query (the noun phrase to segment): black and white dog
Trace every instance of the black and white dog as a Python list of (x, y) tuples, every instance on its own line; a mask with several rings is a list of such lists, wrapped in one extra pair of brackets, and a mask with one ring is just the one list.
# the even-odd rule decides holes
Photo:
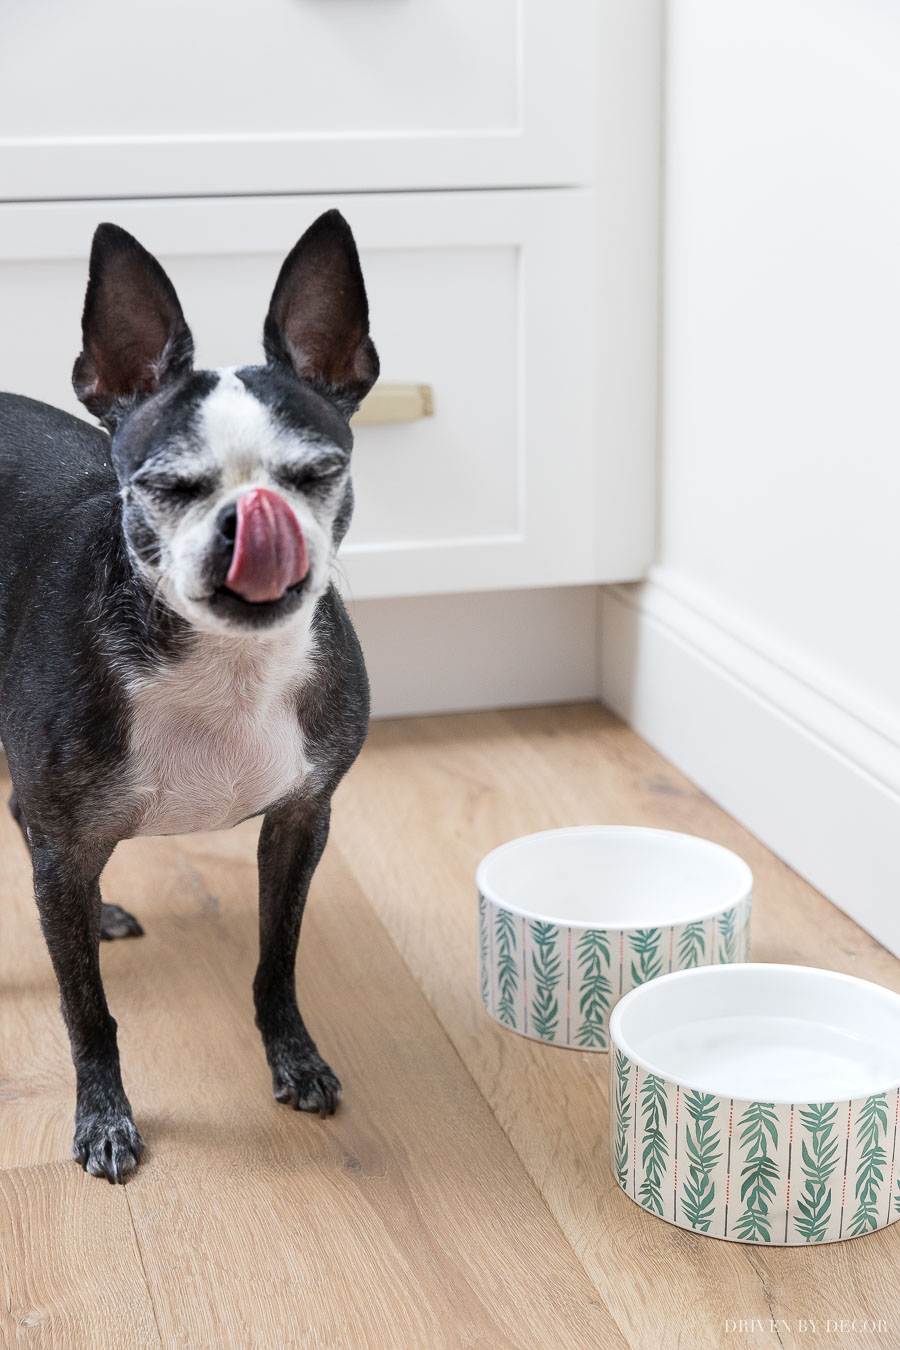
[(157, 261), (129, 233), (101, 224), (94, 237), (83, 320), (83, 350), (72, 371), (76, 393), (107, 430), (25, 397), (0, 394), (0, 732), (15, 788), (11, 806), (30, 848), (40, 919), (58, 981), (78, 1081), (73, 1153), (88, 1172), (117, 1182), (136, 1165), (143, 1147), (121, 1079), (116, 1033), (101, 981), (98, 941), (142, 933), (133, 916), (101, 901), (98, 879), (118, 840), (138, 835), (221, 829), (263, 813), (259, 847), (260, 958), (254, 984), (256, 1013), (278, 1100), (302, 1110), (331, 1114), (341, 1097), (340, 1082), (318, 1053), (297, 1007), (294, 978), (297, 943), (309, 884), (327, 839), (331, 794), (360, 751), (368, 725), (368, 689), (362, 653), (331, 577), (332, 562), (352, 514), (350, 417), (378, 375), (378, 357), (369, 336), (367, 299), (354, 239), (341, 214), (331, 210), (314, 223), (282, 264), (264, 326), (265, 365), (213, 371), (192, 369), (193, 341), (171, 282)]

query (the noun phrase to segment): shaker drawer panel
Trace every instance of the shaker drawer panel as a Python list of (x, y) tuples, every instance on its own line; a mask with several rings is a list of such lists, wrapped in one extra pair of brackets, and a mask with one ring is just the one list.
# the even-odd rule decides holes
[(291, 192), (586, 182), (592, 173), (594, 69), (600, 45), (594, 41), (595, 8), (591, 0), (429, 0), (259, 0), (249, 10), (243, 0), (219, 0), (214, 9), (177, 0), (155, 0), (152, 16), (114, 0), (93, 0), (88, 9), (60, 3), (6, 6), (0, 62), (0, 188), (5, 199), (77, 198), (272, 191)]
[[(421, 594), (621, 579), (638, 574), (635, 558), (652, 520), (652, 499), (600, 489), (641, 474), (640, 455), (631, 466), (631, 447), (601, 439), (594, 398), (598, 375), (594, 290), (599, 228), (590, 191), (523, 192), (16, 205), (0, 206), (0, 364), (3, 386), (80, 412), (68, 381), (76, 352), (90, 238), (97, 220), (112, 217), (158, 255), (174, 280), (197, 343), (197, 364), (209, 366), (257, 362), (265, 308), (282, 258), (318, 211), (337, 204), (350, 221), (360, 246), (383, 382), (430, 387), (434, 413), (406, 422), (357, 426), (353, 463), (358, 507), (341, 555), (341, 569), (356, 596)], [(623, 320), (614, 310), (603, 319), (612, 336)], [(418, 410), (400, 399), (398, 417)], [(652, 366), (647, 365), (648, 397), (652, 392)]]
[(518, 390), (519, 248), (510, 246), (451, 246), (375, 251), (363, 256), (372, 315), (372, 331), (381, 355), (384, 381), (411, 379), (429, 383), (435, 401), (433, 414), (407, 423), (360, 426), (356, 431), (355, 476), (357, 503), (347, 547), (357, 551), (373, 546), (510, 534), (517, 530), (518, 456)]
[[(39, 138), (146, 137), (276, 136), (285, 131), (346, 135), (375, 128), (391, 134), (514, 127), (517, 113), (517, 46), (520, 14), (518, 0), (438, 0), (409, 4), (382, 0), (254, 0), (252, 19), (243, 0), (217, 0), (214, 23), (208, 8), (175, 0), (154, 0), (154, 22), (140, 21), (140, 43), (127, 63), (120, 60), (129, 20), (119, 0), (91, 0), (91, 19), (65, 5), (55, 5), (53, 31), (49, 35), (41, 6), (10, 6), (5, 25), (9, 50), (0, 97), (0, 125), (11, 134)], [(41, 51), (43, 68), (38, 71), (20, 57), (28, 51)], [(103, 79), (85, 80), (83, 61), (103, 71)], [(163, 98), (162, 78), (170, 94)]]

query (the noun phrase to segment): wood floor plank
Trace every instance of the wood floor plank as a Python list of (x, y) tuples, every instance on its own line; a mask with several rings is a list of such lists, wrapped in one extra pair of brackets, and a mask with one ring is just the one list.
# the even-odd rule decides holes
[[(106, 897), (135, 910), (146, 927), (146, 938), (103, 946), (107, 998), (118, 1020), (126, 1086), (149, 1151), (123, 1191), (84, 1177), (72, 1162), (58, 1168), (79, 1223), (95, 1194), (127, 1200), (165, 1346), (311, 1346), (401, 1350), (434, 1347), (626, 1346), (619, 1330), (336, 850), (329, 850), (319, 871), (301, 945), (300, 1000), (323, 1051), (343, 1078), (346, 1104), (327, 1123), (275, 1104), (252, 1012), (250, 988), (256, 949), (255, 825), (224, 835), (133, 841), (116, 852), (104, 879)], [(48, 968), (25, 896), (4, 883), (3, 905), (12, 912), (17, 948), (0, 956), (0, 989), (12, 987), (0, 1005), (0, 1063), (4, 1064), (3, 1162), (67, 1157), (71, 1127), (71, 1071), (60, 1063), (65, 1047)], [(15, 859), (15, 840), (0, 821), (0, 854)], [(28, 1239), (33, 1260), (39, 1261), (40, 1233)], [(24, 1168), (22, 1186), (42, 1168)]]
[[(895, 1331), (900, 1324), (900, 1300), (893, 1277), (900, 1251), (900, 1226), (840, 1246), (799, 1250), (747, 1248), (693, 1235), (652, 1219), (619, 1192), (607, 1164), (607, 1057), (537, 1045), (496, 1027), (479, 1008), (474, 867), (487, 849), (521, 833), (568, 824), (625, 823), (680, 829), (717, 839), (747, 857), (756, 877), (753, 929), (754, 958), (829, 965), (900, 987), (900, 963), (807, 885), (628, 730), (600, 708), (583, 706), (379, 723), (374, 727), (362, 760), (339, 793), (335, 833), (344, 854), (605, 1301), (634, 1346), (717, 1347), (726, 1342), (728, 1322), (742, 1320), (753, 1325), (753, 1345), (808, 1345), (801, 1319), (884, 1319)], [(830, 1332), (831, 1345), (884, 1346), (881, 1332)]]
[[(380, 724), (336, 802), (334, 838), (316, 885), (301, 952), (301, 1004), (346, 1087), (346, 1107), (329, 1123), (294, 1115), (272, 1101), (248, 992), (255, 954), (254, 826), (189, 840), (135, 841), (117, 852), (104, 879), (107, 897), (135, 910), (148, 927), (145, 940), (104, 945), (102, 958), (110, 1003), (118, 1020), (127, 1086), (148, 1143), (147, 1163), (121, 1191), (86, 1177), (67, 1159), (72, 1127), (72, 1074), (52, 973), (34, 912), (25, 850), (4, 814), (0, 820), (0, 1167), (8, 1338), (11, 1345), (156, 1344), (155, 1314), (165, 1345), (434, 1346), (630, 1345), (636, 1350), (733, 1344), (727, 1325), (743, 1318), (753, 1345), (809, 1346), (800, 1320), (883, 1319), (889, 1331), (829, 1331), (828, 1345), (893, 1345), (900, 1312), (894, 1279), (900, 1226), (860, 1240), (809, 1251), (738, 1247), (694, 1236), (650, 1218), (617, 1191), (607, 1165), (606, 1057), (536, 1045), (495, 1027), (478, 1006), (473, 868), (486, 849), (518, 833), (565, 823), (642, 823), (702, 833), (742, 852), (755, 872), (754, 957), (830, 965), (900, 988), (900, 965), (622, 726), (597, 708), (577, 707)], [(542, 1204), (484, 1102), (482, 1092), (550, 1209)], [(125, 1298), (104, 1303), (124, 1260)], [(363, 889), (406, 960), (401, 963), (359, 889)], [(447, 1040), (415, 985), (411, 971), (449, 1036)], [(80, 1251), (100, 1256), (82, 1273)]]
[(26, 847), (4, 806), (9, 789), (4, 760), (0, 755), (0, 1167), (20, 1167), (68, 1157), (73, 1127), (74, 1071), (59, 1009), (59, 996), (47, 950), (40, 929), (32, 888), (31, 867)]
[(56, 1163), (0, 1171), (0, 1343), (5, 1347), (51, 1347), (55, 1350), (143, 1350), (161, 1344), (124, 1191), (84, 1176), (74, 1165)]
[[(615, 745), (610, 771), (620, 786), (612, 791), (621, 812), (629, 812), (634, 823), (660, 825), (710, 837), (744, 856), (754, 872), (753, 959), (827, 967), (876, 981), (900, 992), (900, 961), (798, 875), (616, 719), (584, 706), (565, 710), (536, 734), (531, 716), (515, 711), (504, 715), (508, 723), (528, 738), (529, 745), (556, 769), (576, 798), (589, 791), (600, 758)], [(810, 1249), (743, 1246), (740, 1251), (761, 1276), (767, 1304), (778, 1325), (777, 1335), (783, 1344), (808, 1345), (809, 1333), (798, 1330), (805, 1319), (821, 1325), (857, 1322), (857, 1329), (826, 1331), (830, 1343), (873, 1347), (900, 1342), (900, 1294), (894, 1274), (900, 1255), (900, 1224), (862, 1239)], [(877, 1330), (880, 1321), (889, 1329)]]

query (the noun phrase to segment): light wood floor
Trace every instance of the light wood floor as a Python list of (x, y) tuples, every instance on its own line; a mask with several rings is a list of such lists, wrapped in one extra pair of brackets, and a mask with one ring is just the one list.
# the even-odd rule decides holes
[[(149, 1150), (125, 1188), (87, 1177), (69, 1157), (73, 1077), (52, 975), (32, 902), (25, 850), (5, 812), (0, 818), (0, 1306), (4, 1345), (70, 1347), (374, 1347), (397, 1350), (437, 1347), (559, 1347), (882, 1346), (900, 1346), (900, 1227), (824, 1248), (762, 1250), (696, 1237), (651, 1218), (617, 1191), (607, 1164), (606, 1057), (540, 1046), (499, 1029), (478, 1003), (473, 870), (483, 852), (513, 835), (568, 823), (643, 823), (704, 834), (741, 852), (755, 872), (754, 957), (826, 965), (900, 987), (900, 965), (620, 724), (598, 707), (583, 706), (378, 723), (336, 801), (332, 839), (315, 881), (301, 944), (299, 999), (321, 1048), (343, 1079), (346, 1102), (327, 1123), (275, 1104), (252, 1016), (250, 989), (255, 953), (254, 823), (225, 834), (130, 842), (119, 849), (106, 872), (105, 895), (138, 913), (147, 937), (103, 946), (105, 986), (119, 1029), (126, 1086)], [(828, 1319), (883, 1321), (883, 1331), (826, 1331)]]

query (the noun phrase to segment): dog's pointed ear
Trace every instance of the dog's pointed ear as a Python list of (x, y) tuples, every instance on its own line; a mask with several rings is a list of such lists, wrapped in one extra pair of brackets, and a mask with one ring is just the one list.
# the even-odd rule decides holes
[(379, 359), (369, 335), (368, 304), (357, 249), (348, 223), (336, 209), (322, 214), (299, 240), (283, 264), (274, 289), (264, 329), (264, 347), (269, 362), (288, 368), (328, 397), (349, 417), (375, 382), (379, 372)]
[(83, 350), (74, 364), (72, 379), (78, 399), (111, 430), (124, 412), (140, 400), (191, 369), (194, 344), (173, 286), (159, 262), (130, 234), (112, 223), (99, 224), (93, 239), (82, 324)]

